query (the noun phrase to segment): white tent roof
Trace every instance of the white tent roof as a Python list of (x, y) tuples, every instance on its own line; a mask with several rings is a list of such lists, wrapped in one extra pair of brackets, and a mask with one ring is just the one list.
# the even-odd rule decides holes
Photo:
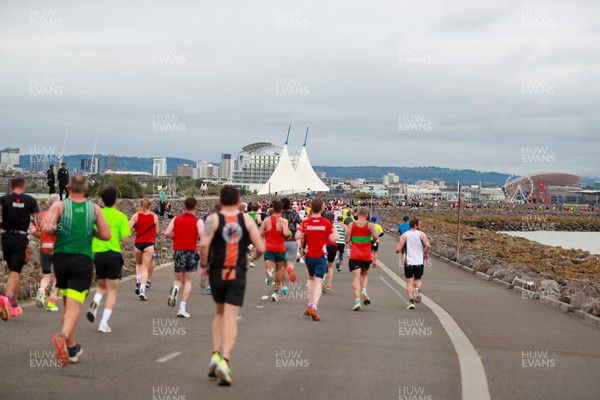
[(262, 195), (271, 193), (281, 195), (285, 195), (295, 193), (300, 193), (307, 192), (307, 188), (313, 189), (311, 187), (306, 185), (303, 180), (299, 177), (297, 172), (293, 166), (290, 158), (287, 144), (284, 144), (282, 152), (279, 161), (274, 171), (268, 181), (257, 194)]
[(298, 177), (302, 179), (304, 183), (306, 188), (310, 189), (311, 192), (324, 192), (330, 190), (321, 180), (316, 174), (312, 166), (311, 165), (307, 155), (306, 146), (303, 146), (300, 155), (298, 163), (296, 170)]

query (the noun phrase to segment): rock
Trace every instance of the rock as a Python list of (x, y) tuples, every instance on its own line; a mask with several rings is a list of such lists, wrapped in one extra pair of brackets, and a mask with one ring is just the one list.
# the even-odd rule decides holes
[(600, 298), (596, 298), (594, 302), (594, 309), (592, 313), (592, 314), (596, 316), (600, 316)]
[(539, 282), (540, 288), (540, 297), (544, 297), (550, 299), (558, 299), (560, 296), (560, 287), (556, 281), (550, 279), (546, 279)]
[(569, 259), (564, 259), (557, 264), (560, 266), (566, 267), (570, 266), (572, 266), (575, 264)]
[(576, 291), (570, 298), (570, 304), (576, 308), (574, 309), (581, 309), (582, 305), (586, 298), (585, 292), (581, 291)]
[(595, 306), (595, 299), (591, 297), (586, 297), (582, 304), (581, 309), (582, 311), (590, 313), (593, 313)]
[(488, 259), (482, 259), (481, 262), (474, 264), (473, 268), (477, 271), (485, 273), (490, 269), (494, 266), (493, 265), (492, 262)]
[(475, 256), (470, 254), (469, 255), (465, 255), (460, 258), (460, 264), (470, 267), (472, 267), (475, 261)]

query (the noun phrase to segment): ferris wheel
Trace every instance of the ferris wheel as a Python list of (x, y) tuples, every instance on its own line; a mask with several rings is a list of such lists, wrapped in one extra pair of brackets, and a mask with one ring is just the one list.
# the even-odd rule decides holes
[(507, 179), (503, 188), (508, 201), (512, 203), (524, 203), (528, 201), (531, 197), (533, 193), (534, 189), (534, 185), (532, 179), (527, 175), (510, 175)]

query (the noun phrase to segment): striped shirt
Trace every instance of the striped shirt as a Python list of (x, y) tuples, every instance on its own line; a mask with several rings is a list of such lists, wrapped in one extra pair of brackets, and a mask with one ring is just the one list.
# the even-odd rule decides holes
[(341, 223), (334, 223), (334, 227), (335, 227), (339, 235), (339, 239), (335, 242), (338, 244), (345, 244), (345, 228), (344, 230)]

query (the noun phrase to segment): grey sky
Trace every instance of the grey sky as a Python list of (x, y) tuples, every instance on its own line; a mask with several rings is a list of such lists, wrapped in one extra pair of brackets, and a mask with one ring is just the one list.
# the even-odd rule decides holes
[(600, 176), (599, 148), (600, 106), (598, 91), (600, 80), (600, 3), (593, 1), (498, 1), (496, 6), (481, 1), (371, 2), (274, 1), (170, 2), (145, 0), (124, 2), (8, 1), (0, 2), (0, 146), (18, 146), (24, 154), (32, 147), (61, 147), (66, 126), (71, 128), (66, 154), (91, 152), (96, 134), (99, 153), (138, 156), (176, 156), (194, 159), (218, 160), (221, 151), (236, 154), (243, 145), (258, 141), (283, 142), (289, 123), (293, 125), (290, 145), (299, 152), (306, 126), (310, 125), (309, 155), (314, 165), (355, 165), (436, 166), (516, 173), (546, 170)]

